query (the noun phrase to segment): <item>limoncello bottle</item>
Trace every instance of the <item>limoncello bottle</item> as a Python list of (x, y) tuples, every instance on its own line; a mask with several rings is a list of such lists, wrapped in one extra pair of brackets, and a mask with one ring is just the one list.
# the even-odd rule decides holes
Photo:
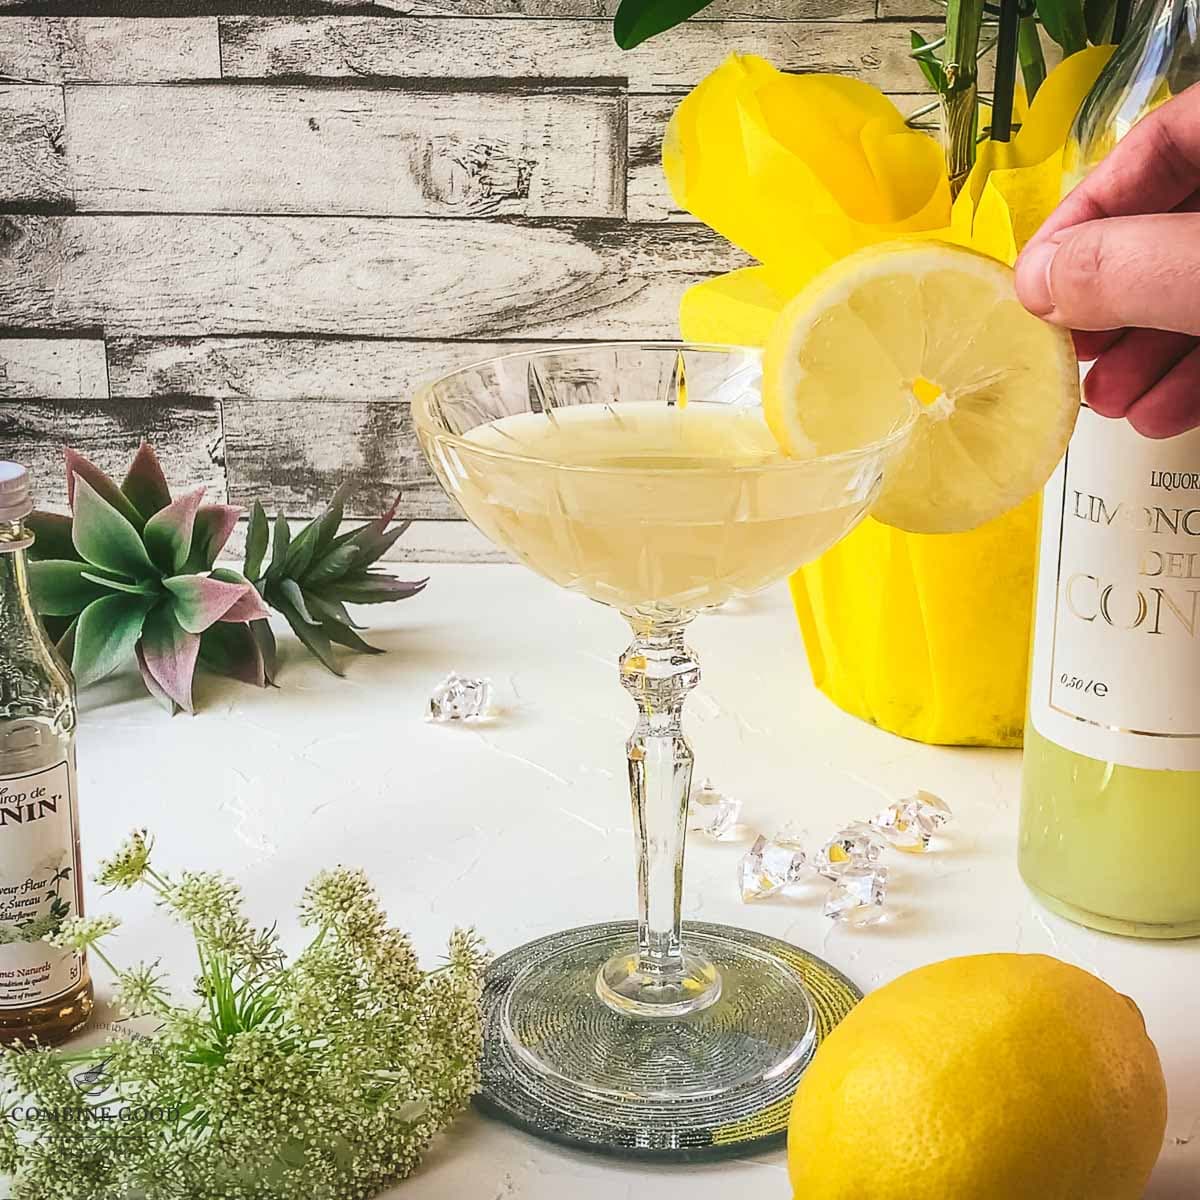
[[(1084, 408), (1067, 454), (1044, 496), (1033, 656), (1025, 750), (1019, 860), (1025, 882), (1048, 908), (1078, 922), (1117, 933), (1162, 938), (1200, 935), (1200, 429), (1161, 442), (1142, 438), (1124, 421), (1106, 419)], [(1064, 157), (1069, 183), (1082, 179), (1144, 115), (1200, 79), (1200, 0), (1146, 0), (1131, 29), (1079, 110)]]

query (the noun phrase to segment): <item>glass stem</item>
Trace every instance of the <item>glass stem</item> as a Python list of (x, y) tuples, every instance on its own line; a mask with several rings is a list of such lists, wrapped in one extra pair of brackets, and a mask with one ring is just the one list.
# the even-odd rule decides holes
[(636, 953), (612, 959), (601, 972), (598, 987), (601, 997), (614, 1007), (644, 1015), (679, 1015), (706, 1007), (719, 997), (720, 983), (715, 967), (685, 950), (681, 940), (681, 908), (686, 821), (694, 757), (681, 729), (682, 711), (687, 694), (700, 682), (699, 664), (684, 642), (684, 630), (694, 613), (647, 616), (626, 613), (636, 636), (620, 660), (620, 681), (638, 705), (638, 722), (626, 745), (637, 859), (638, 925)]
[(700, 666), (684, 643), (684, 628), (690, 617), (681, 616), (677, 623), (634, 624), (635, 640), (620, 660), (621, 682), (638, 703), (639, 721), (626, 745), (637, 855), (639, 969), (647, 974), (676, 974), (682, 968), (681, 909), (686, 820), (694, 757), (680, 726), (686, 696), (700, 681)]

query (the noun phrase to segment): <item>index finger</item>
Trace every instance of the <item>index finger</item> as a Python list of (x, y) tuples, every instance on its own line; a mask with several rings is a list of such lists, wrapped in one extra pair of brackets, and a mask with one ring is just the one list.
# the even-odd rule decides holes
[(1117, 146), (1061, 203), (1031, 240), (1037, 243), (1064, 229), (1086, 222), (1103, 218), (1169, 212), (1177, 208), (1200, 187), (1200, 85), (1196, 83), (1140, 121)]

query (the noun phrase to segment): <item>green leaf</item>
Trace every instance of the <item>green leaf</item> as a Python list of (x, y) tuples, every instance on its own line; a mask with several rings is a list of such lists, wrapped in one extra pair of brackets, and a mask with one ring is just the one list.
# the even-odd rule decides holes
[(249, 627), (258, 645), (263, 661), (266, 684), (273, 684), (277, 666), (277, 647), (275, 637), (269, 622), (265, 619), (260, 619), (249, 622)]
[(123, 595), (110, 595), (92, 602), (81, 612), (76, 629), (72, 669), (78, 686), (83, 687), (104, 677), (131, 656), (153, 602), (148, 598)]
[(278, 607), (299, 640), (326, 668), (339, 677), (345, 673), (338, 666), (329, 635), (319, 626), (313, 625), (304, 621), (288, 601), (284, 600)]
[(183, 573), (200, 573), (210, 570), (224, 547), (242, 512), (239, 507), (225, 504), (202, 504), (197, 510), (193, 526), (190, 552), (182, 569)]
[(199, 661), (215, 672), (261, 687), (266, 686), (267, 681), (263, 657), (256, 638), (249, 625), (244, 623), (217, 622), (201, 634)]
[(170, 491), (155, 452), (149, 443), (143, 440), (120, 486), (120, 490), (145, 520), (171, 503)]
[(42, 616), (68, 616), (78, 613), (94, 601), (112, 593), (107, 587), (87, 575), (89, 564), (70, 560), (36, 560), (29, 564), (30, 585), (35, 609)]
[(225, 613), (221, 621), (242, 623), (265, 620), (267, 611), (266, 602), (251, 582), (238, 571), (227, 568), (216, 568), (210, 574), (210, 578), (223, 582), (243, 585), (243, 597)]
[[(914, 55), (915, 60), (924, 77), (931, 88), (936, 92), (940, 94), (946, 91), (948, 87), (943, 67), (937, 59), (923, 55)], [(925, 39), (918, 31), (910, 31), (910, 38), (911, 50), (916, 51), (923, 49), (927, 44)]]
[(1074, 54), (1087, 46), (1087, 31), (1084, 19), (1082, 0), (1037, 0), (1037, 13), (1048, 35), (1062, 48), (1065, 55)]
[(256, 580), (259, 576), (269, 537), (268, 521), (262, 503), (256, 500), (253, 506), (248, 524), (245, 559), (243, 567), (244, 573), (249, 580)]
[(1028, 101), (1033, 102), (1046, 78), (1047, 72), (1045, 59), (1040, 36), (1040, 29), (1035, 15), (1021, 15), (1018, 32), (1018, 57)]
[(385, 653), (383, 649), (373, 646), (366, 642), (349, 627), (335, 623), (322, 624), (321, 628), (331, 641), (358, 652), (373, 655), (377, 655)]
[(67, 481), (68, 502), (74, 512), (77, 483), (84, 479), (98, 495), (125, 517), (136, 530), (140, 531), (146, 520), (112, 479), (77, 451), (67, 447), (64, 452)]
[(178, 575), (163, 580), (163, 586), (173, 594), (172, 610), (175, 619), (183, 630), (189, 633), (199, 634), (230, 613), (243, 597), (248, 595), (257, 602), (258, 597), (249, 584), (239, 579), (231, 582), (214, 576), (190, 575)]
[(105, 570), (134, 579), (158, 576), (157, 572), (149, 558), (140, 535), (131, 523), (97, 493), (82, 476), (76, 476), (72, 538), (79, 554), (90, 563)]
[(1084, 0), (1083, 7), (1084, 22), (1088, 38), (1093, 45), (1104, 45), (1112, 43), (1117, 0)]
[(143, 542), (151, 559), (162, 573), (170, 575), (181, 572), (188, 559), (192, 542), (195, 519), (205, 488), (201, 486), (179, 497), (147, 519), (142, 534)]
[(324, 511), (317, 519), (320, 523), (321, 528), (316, 550), (317, 555), (324, 553), (330, 546), (339, 529), (344, 516), (344, 504), (352, 489), (351, 481), (344, 481), (335, 491)]
[(72, 539), (72, 517), (63, 514), (35, 511), (25, 518), (26, 526), (33, 532), (35, 540), (28, 554), (31, 560), (51, 559), (80, 561)]
[(309, 612), (323, 625), (330, 623), (343, 625), (353, 628), (363, 628), (351, 618), (344, 605), (338, 600), (324, 596), (310, 590), (304, 590), (303, 595)]
[(428, 581), (402, 581), (386, 575), (368, 575), (355, 579), (344, 579), (320, 591), (323, 596), (351, 603), (367, 604), (388, 602), (407, 598), (421, 591)]
[(711, 0), (621, 0), (614, 20), (613, 31), (616, 42), (622, 49), (629, 50), (650, 38), (683, 22), (708, 6)]
[(295, 579), (302, 576), (312, 562), (321, 534), (320, 516), (306, 524), (291, 543), (283, 563), (281, 575)]
[(84, 570), (81, 575), (86, 579), (94, 583), (102, 585), (109, 591), (117, 591), (128, 594), (151, 596), (155, 596), (159, 594), (160, 589), (155, 581), (131, 581), (124, 579), (102, 575), (95, 572)]
[(233, 568), (226, 568), (215, 568), (209, 572), (209, 577), (224, 582), (253, 586), (243, 573)]
[(140, 661), (148, 688), (162, 700), (171, 702), (189, 712), (193, 711), (192, 688), (195, 665), (199, 650), (200, 638), (198, 634), (185, 631), (178, 622), (171, 604), (161, 604), (150, 612), (146, 620), (141, 641), (139, 645)]
[(330, 547), (339, 546), (358, 536), (363, 530), (373, 528), (379, 531), (384, 530), (393, 519), (402, 499), (402, 492), (398, 492), (393, 500), (392, 504), (381, 514), (365, 525), (338, 536), (330, 543)]
[(354, 566), (361, 552), (359, 547), (353, 543), (334, 547), (326, 552), (310, 569), (305, 576), (305, 583), (310, 586), (320, 585), (341, 578)]
[(291, 577), (281, 581), (280, 590), (292, 607), (304, 621), (311, 625), (317, 625), (321, 622), (312, 616), (305, 602), (303, 594), (298, 584)]
[(294, 579), (302, 579), (316, 556), (323, 553), (331, 544), (343, 518), (345, 499), (351, 489), (348, 481), (342, 483), (335, 491), (330, 501), (318, 516), (308, 523), (292, 542), (287, 554), (282, 573)]
[(355, 566), (361, 569), (369, 566), (382, 557), (391, 547), (411, 527), (411, 521), (404, 521), (386, 532), (372, 532), (360, 541), (360, 554)]
[(364, 524), (334, 540), (331, 544), (330, 554), (347, 546), (354, 546), (356, 554), (344, 573), (365, 569), (382, 557), (386, 552), (411, 526), (411, 521), (403, 521), (386, 531), (390, 517), (386, 515)]
[(271, 562), (266, 575), (266, 579), (271, 582), (277, 581), (282, 575), (290, 543), (290, 529), (284, 515), (280, 512), (276, 517), (274, 523), (271, 551)]

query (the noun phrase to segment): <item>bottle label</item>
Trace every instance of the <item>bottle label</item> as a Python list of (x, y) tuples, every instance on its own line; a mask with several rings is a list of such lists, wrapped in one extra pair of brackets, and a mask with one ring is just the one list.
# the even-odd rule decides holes
[(66, 761), (25, 774), (0, 776), (0, 1011), (49, 1002), (69, 992), (82, 978), (82, 956), (76, 952), (59, 950), (41, 939), (58, 929), (65, 918), (81, 913), (81, 885), (76, 857), (76, 806), (71, 765)]
[(1030, 718), (1037, 731), (1053, 743), (1097, 760), (1146, 769), (1200, 771), (1200, 428), (1166, 441), (1141, 438), (1126, 422), (1103, 418), (1084, 408), (1066, 456), (1045, 490), (1030, 701)]

